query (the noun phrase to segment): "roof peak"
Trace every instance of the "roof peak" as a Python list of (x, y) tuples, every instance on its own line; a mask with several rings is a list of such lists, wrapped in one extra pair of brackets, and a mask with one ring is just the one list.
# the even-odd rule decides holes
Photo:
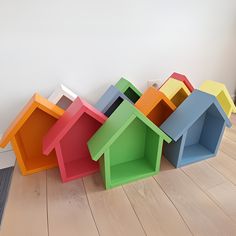
[(97, 122), (103, 123), (107, 118), (104, 114), (99, 111), (84, 100), (79, 97), (78, 96), (65, 112), (63, 116), (54, 124), (48, 132), (43, 141), (43, 149), (45, 154), (49, 154), (55, 147), (56, 145), (73, 126), (80, 118), (85, 113), (95, 120), (99, 121)]
[(12, 123), (4, 134), (0, 142), (0, 147), (5, 147), (15, 135), (21, 128), (31, 115), (36, 109), (39, 109), (54, 117), (59, 118), (64, 112), (64, 110), (52, 103), (47, 99), (42, 96), (38, 93), (35, 93), (21, 111)]
[(227, 126), (230, 127), (231, 123), (222, 108), (215, 96), (212, 95), (195, 89), (192, 93), (170, 116), (160, 127), (165, 133), (167, 133), (170, 137), (176, 141), (183, 135), (200, 116), (209, 109), (211, 105), (214, 105), (223, 119), (225, 120)]
[(132, 123), (135, 118), (137, 118), (141, 121), (158, 135), (162, 137), (166, 142), (171, 142), (171, 138), (167, 135), (158, 127), (143, 114), (131, 104), (128, 101), (124, 100), (120, 105), (108, 119), (104, 124), (90, 140), (88, 143), (93, 159), (94, 160), (98, 160), (122, 132)]

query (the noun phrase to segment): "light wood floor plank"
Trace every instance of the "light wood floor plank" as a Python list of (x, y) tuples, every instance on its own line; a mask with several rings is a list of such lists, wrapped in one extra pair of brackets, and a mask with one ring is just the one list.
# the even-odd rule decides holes
[(147, 234), (151, 236), (162, 235), (170, 236), (175, 235), (182, 235), (180, 236), (188, 235), (192, 235), (185, 223), (172, 203), (161, 189), (160, 187), (153, 178), (149, 178), (144, 180), (129, 184), (124, 186), (125, 191), (132, 204), (134, 209), (140, 220)]
[(229, 129), (228, 127), (225, 131), (225, 132), (224, 136), (230, 139), (231, 141), (236, 142), (236, 129), (235, 124), (234, 126)]
[[(202, 161), (194, 164), (183, 167), (180, 169), (182, 170), (192, 179), (204, 190), (207, 190), (211, 188), (221, 184), (227, 182), (227, 179), (222, 175), (215, 169), (209, 165), (206, 161)], [(210, 159), (213, 160), (213, 158)]]
[(236, 114), (232, 114), (230, 118), (231, 121), (234, 126), (236, 126)]
[(78, 180), (62, 184), (57, 170), (48, 171), (47, 177), (45, 172), (23, 177), (19, 172), (18, 166), (14, 172), (8, 202), (6, 207), (0, 232), (0, 236), (25, 236), (96, 235), (107, 236), (114, 235), (188, 235), (192, 233), (196, 235), (236, 235), (236, 144), (236, 114), (231, 117), (233, 127), (226, 131), (217, 157), (179, 169), (173, 168), (166, 160), (162, 161), (160, 174), (155, 177), (156, 181), (151, 178), (110, 190), (105, 191), (99, 174), (84, 178), (84, 180)]
[[(196, 165), (191, 165), (181, 169), (183, 170), (183, 171), (209, 195), (209, 197), (215, 201), (217, 205), (219, 205), (223, 211), (233, 219), (236, 221), (236, 204), (232, 204), (232, 198), (236, 199), (236, 186), (231, 183), (212, 167), (205, 162), (202, 162), (197, 165), (198, 167), (196, 172)], [(204, 179), (206, 171), (210, 177), (211, 175), (211, 178), (205, 178)], [(212, 185), (212, 179), (218, 180), (220, 181), (216, 181), (214, 185)], [(231, 209), (229, 206), (229, 200), (230, 201)]]
[(221, 151), (225, 153), (232, 158), (236, 160), (236, 142), (232, 141), (232, 140), (225, 136), (222, 141), (220, 148)]
[(236, 227), (234, 223), (205, 193), (187, 176), (179, 169), (175, 169), (166, 161), (162, 161), (162, 170), (159, 175), (155, 176), (156, 179), (162, 188), (172, 201), (175, 205), (193, 233), (195, 235), (236, 235)]
[(209, 189), (209, 191), (208, 191), (210, 195), (227, 214), (236, 222), (236, 204), (234, 203), (236, 198), (236, 186), (231, 183), (224, 183), (222, 184), (217, 186), (213, 188)]
[(88, 235), (95, 236), (99, 235), (94, 221), (90, 210), (85, 191), (82, 180), (78, 180), (72, 181), (68, 183), (63, 184), (61, 181), (58, 169), (47, 171), (47, 185), (48, 207), (49, 234), (51, 236), (63, 236), (67, 235), (69, 236)]
[(115, 236), (134, 235), (136, 236), (141, 235), (145, 235), (144, 231), (127, 197), (121, 186), (110, 190), (105, 190), (100, 176), (101, 175), (97, 174), (84, 178), (85, 187), (94, 218), (98, 227), (100, 235), (105, 236), (109, 236), (113, 235)]
[(236, 161), (236, 114), (232, 114), (230, 119), (232, 123), (232, 127), (229, 129), (230, 128), (226, 128), (223, 139), (222, 140), (220, 147), (220, 150), (229, 155), (230, 157), (235, 159)]
[(13, 176), (9, 197), (4, 216), (2, 226), (0, 233), (1, 236), (48, 236), (47, 221), (46, 194), (46, 172), (42, 172), (28, 176), (23, 176), (20, 174), (18, 166), (16, 166), (14, 171)]
[(233, 159), (226, 154), (222, 152), (218, 152), (218, 153), (217, 157), (210, 159), (207, 162), (219, 172), (223, 175), (229, 180), (233, 183), (236, 184), (236, 160)]

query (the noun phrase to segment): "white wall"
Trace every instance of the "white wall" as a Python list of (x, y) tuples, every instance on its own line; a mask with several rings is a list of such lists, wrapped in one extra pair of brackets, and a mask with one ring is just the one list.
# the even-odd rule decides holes
[(94, 103), (110, 83), (115, 83), (121, 76), (125, 76), (136, 84), (139, 88), (144, 89), (148, 79), (164, 79), (174, 71), (185, 73), (191, 80), (194, 85), (198, 86), (204, 79), (214, 79), (225, 83), (233, 96), (236, 86), (236, 0), (118, 0), (39, 0), (0, 0), (0, 80), (1, 84), (0, 101), (0, 133), (4, 131), (10, 122), (33, 93), (37, 91), (45, 96), (49, 95), (58, 82), (64, 83), (75, 90), (81, 96)]

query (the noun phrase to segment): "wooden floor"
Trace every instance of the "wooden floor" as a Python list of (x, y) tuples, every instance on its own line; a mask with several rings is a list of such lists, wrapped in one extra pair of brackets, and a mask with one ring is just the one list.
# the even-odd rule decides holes
[(0, 234), (0, 236), (67, 236), (120, 235), (124, 236), (155, 235), (169, 235), (173, 236), (200, 235), (214, 236), (219, 235), (236, 235), (236, 115), (231, 118), (234, 125), (231, 129), (226, 130), (218, 157), (179, 169), (175, 169), (163, 158), (160, 173), (156, 176), (107, 191), (105, 191), (99, 174), (91, 176), (62, 185), (57, 169), (24, 177), (20, 175), (18, 168), (15, 169), (13, 180)]

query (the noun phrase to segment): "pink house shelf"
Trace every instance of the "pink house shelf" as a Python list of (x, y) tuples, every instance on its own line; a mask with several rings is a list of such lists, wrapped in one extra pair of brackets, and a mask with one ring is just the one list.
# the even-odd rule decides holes
[(98, 163), (92, 160), (87, 146), (87, 142), (106, 120), (107, 118), (105, 115), (97, 110), (92, 106), (83, 100), (78, 97), (69, 107), (64, 114), (47, 133), (43, 140), (43, 153), (48, 156), (55, 148), (57, 157), (62, 180), (64, 182), (79, 178), (93, 173), (98, 171), (99, 167)]

